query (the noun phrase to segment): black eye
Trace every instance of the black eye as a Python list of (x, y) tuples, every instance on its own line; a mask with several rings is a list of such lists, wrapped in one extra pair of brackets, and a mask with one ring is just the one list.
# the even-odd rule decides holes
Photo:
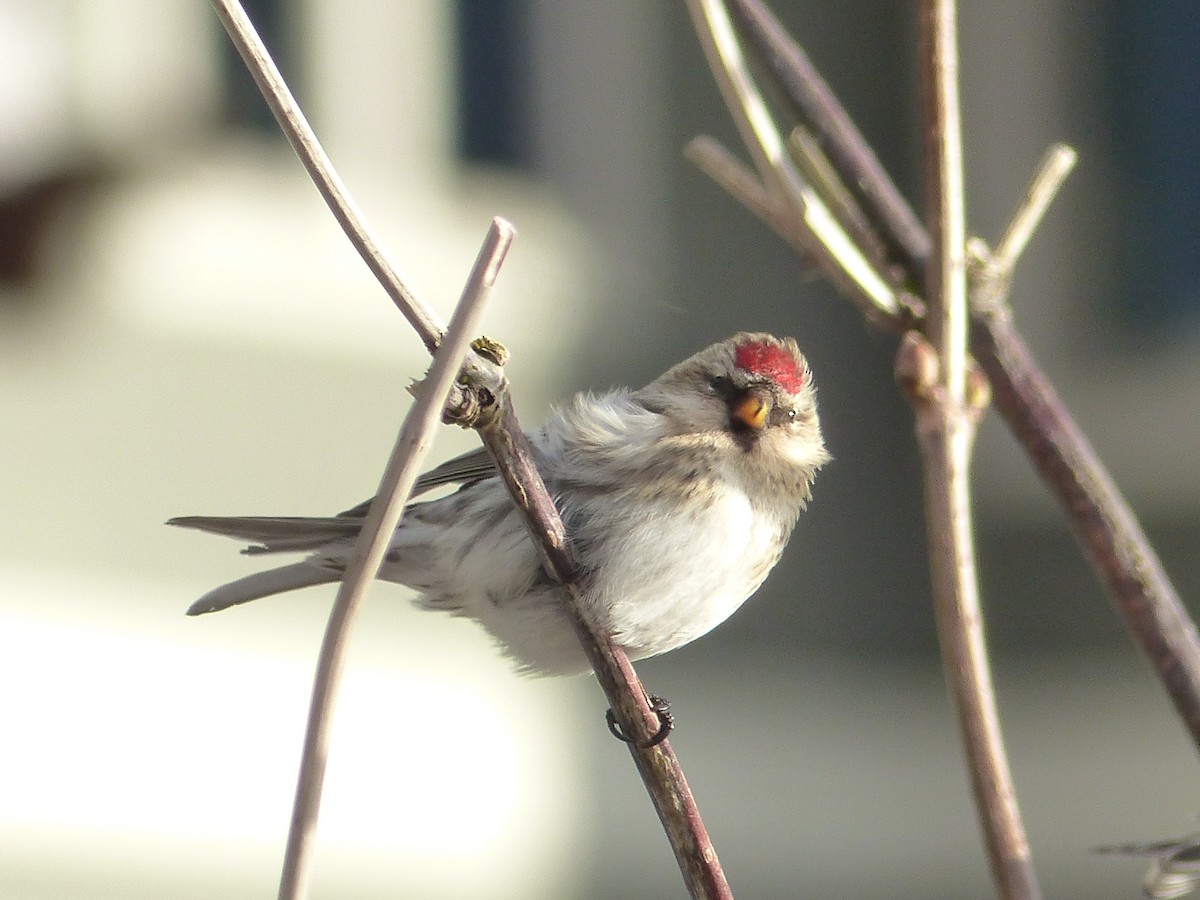
[(715, 394), (724, 395), (728, 393), (730, 389), (730, 382), (728, 376), (719, 375), (709, 378), (709, 384), (710, 388)]
[(777, 426), (794, 422), (797, 417), (796, 411), (791, 409), (785, 409), (777, 406), (770, 412), (770, 423)]

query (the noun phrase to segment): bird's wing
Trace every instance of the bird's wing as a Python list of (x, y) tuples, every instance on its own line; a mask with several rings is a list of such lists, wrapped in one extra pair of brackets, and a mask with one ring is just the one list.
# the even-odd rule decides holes
[[(494, 462), (485, 448), (482, 447), (449, 460), (418, 477), (414, 485), (412, 496), (418, 496), (440, 486), (467, 482), (495, 476), (496, 472)], [(359, 519), (365, 517), (373, 497), (339, 514), (337, 518)]]
[[(168, 524), (238, 538), (252, 543), (243, 552), (251, 555), (265, 553), (310, 551), (337, 540), (352, 539), (357, 536), (372, 500), (368, 500), (334, 517), (239, 517), (187, 516), (170, 519)], [(445, 462), (419, 477), (414, 485), (413, 496), (443, 485), (475, 481), (494, 476), (497, 472), (485, 448), (480, 448)]]

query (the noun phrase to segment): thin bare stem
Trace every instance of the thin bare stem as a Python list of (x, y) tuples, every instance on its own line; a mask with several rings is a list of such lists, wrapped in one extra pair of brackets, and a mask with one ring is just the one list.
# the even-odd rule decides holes
[(962, 407), (964, 401), (967, 335), (966, 233), (960, 112), (959, 108), (955, 8), (954, 0), (922, 0), (920, 6), (922, 43), (921, 62), (923, 105), (923, 156), (925, 163), (926, 224), (932, 239), (932, 257), (924, 284), (927, 307), (926, 335), (937, 351), (941, 367), (940, 384), (946, 392), (945, 402), (952, 407)]
[(996, 404), (1043, 479), (1065, 510), (1085, 551), (1130, 634), (1154, 668), (1196, 746), (1200, 744), (1200, 642), (1195, 625), (1127, 501), (1035, 361), (1013, 325), (1009, 311), (1003, 307), (973, 321), (972, 349), (992, 384)]
[[(685, 147), (684, 156), (711, 178), (798, 252), (805, 262), (807, 242), (802, 242), (793, 224), (793, 218), (786, 210), (781, 208), (782, 202), (770, 195), (752, 170), (715, 139), (707, 136), (701, 136), (691, 140)], [(872, 316), (872, 321), (880, 327), (899, 334), (924, 319), (924, 302), (907, 291), (901, 290), (895, 294), (900, 308), (896, 316)]]
[(798, 113), (812, 131), (844, 182), (854, 194), (871, 220), (888, 225), (880, 234), (897, 253), (917, 284), (922, 281), (924, 264), (929, 254), (928, 234), (844, 109), (805, 54), (760, 0), (730, 0), (731, 9), (758, 58), (769, 70)]
[(790, 155), (804, 179), (830, 207), (832, 213), (876, 271), (883, 275), (893, 288), (899, 287), (903, 274), (901, 268), (890, 264), (885, 246), (863, 212), (857, 200), (842, 181), (815, 139), (804, 126), (796, 126), (791, 131), (787, 143)]
[(1040, 163), (1037, 172), (1028, 189), (1026, 195), (993, 253), (993, 263), (1002, 272), (1011, 273), (1049, 206), (1077, 162), (1077, 152), (1066, 144), (1058, 143), (1049, 148)]
[(534, 464), (531, 447), (516, 418), (505, 386), (501, 391), (499, 415), (479, 428), (481, 438), (490, 452), (542, 556), (544, 567), (562, 586), (568, 598), (564, 605), (596, 676), (626, 734), (631, 739), (630, 750), (667, 835), (691, 898), (698, 900), (732, 900), (731, 891), (679, 763), (667, 741), (647, 746), (660, 724), (657, 716), (650, 708), (645, 691), (626, 655), (607, 635), (595, 632), (581, 613), (579, 588), (574, 579), (577, 567), (566, 528)]
[(416, 331), (431, 354), (437, 348), (443, 328), (436, 314), (421, 302), (400, 277), (397, 269), (366, 222), (340, 179), (238, 0), (211, 0), (219, 17), (268, 104), (277, 122), (335, 217), (353, 245), (394, 303)]
[(794, 218), (785, 205), (771, 196), (755, 173), (746, 166), (718, 141), (710, 136), (703, 135), (692, 139), (684, 148), (684, 156), (754, 214), (766, 223), (800, 252), (804, 252), (795, 239)]
[(897, 316), (900, 311), (895, 293), (854, 244), (820, 197), (804, 183), (784, 148), (784, 143), (770, 116), (765, 102), (757, 90), (743, 58), (729, 16), (721, 0), (687, 0), (694, 25), (716, 81), (765, 186), (797, 213), (795, 238), (824, 275), (857, 303), (868, 316)]
[(1073, 149), (1064, 144), (1055, 144), (1050, 147), (1044, 156), (1022, 202), (1018, 207), (997, 248), (993, 252), (982, 238), (973, 237), (968, 240), (971, 309), (975, 316), (984, 316), (1007, 305), (1014, 270), (1022, 253), (1065, 179), (1074, 167), (1077, 156)]
[(497, 274), (516, 231), (503, 219), (494, 219), (432, 365), (403, 424), (375, 497), (350, 557), (333, 606), (321, 648), (313, 690), (294, 805), (279, 892), (279, 900), (299, 900), (305, 893), (328, 754), (331, 719), (346, 655), (350, 631), (368, 587), (376, 577), (422, 465), (451, 390), (459, 374)]
[(925, 499), (934, 605), (945, 673), (955, 705), (993, 875), (1000, 896), (1011, 899), (1040, 897), (1004, 748), (985, 645), (974, 556), (969, 484), (969, 468), (976, 418), (965, 402), (968, 330), (966, 244), (955, 0), (920, 0), (922, 110), (926, 192), (926, 222), (932, 238), (932, 256), (926, 270), (926, 335), (937, 357), (935, 388), (913, 394), (925, 471)]

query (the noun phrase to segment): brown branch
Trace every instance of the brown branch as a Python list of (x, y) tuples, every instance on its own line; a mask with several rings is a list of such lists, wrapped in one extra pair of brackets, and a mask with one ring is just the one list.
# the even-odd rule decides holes
[(925, 269), (926, 337), (907, 341), (903, 348), (917, 353), (927, 337), (930, 352), (936, 354), (936, 384), (911, 392), (925, 471), (925, 502), (934, 607), (945, 675), (955, 703), (974, 794), (994, 880), (1001, 897), (1016, 900), (1041, 897), (1005, 751), (987, 657), (974, 554), (969, 479), (970, 457), (979, 411), (968, 408), (966, 397), (968, 325), (965, 209), (959, 100), (956, 0), (920, 0), (919, 6), (923, 149), (927, 227), (932, 238), (931, 257)]
[(1018, 207), (996, 248), (992, 250), (978, 237), (968, 240), (972, 308), (979, 315), (1007, 303), (1013, 273), (1020, 257), (1048, 208), (1077, 161), (1077, 155), (1072, 147), (1059, 143), (1051, 146), (1044, 155), (1022, 202)]
[(212, 0), (215, 10), (283, 132), (335, 217), (368, 267), (432, 353), (438, 345), (443, 329), (436, 315), (409, 290), (351, 198), (238, 0)]
[(426, 379), (421, 383), (415, 402), (406, 416), (380, 484), (350, 556), (331, 611), (318, 659), (279, 893), (280, 900), (297, 900), (305, 895), (328, 754), (331, 723), (346, 656), (350, 632), (370, 583), (376, 578), (431, 444), (433, 432), (441, 422), (442, 414), (480, 320), (497, 273), (516, 232), (509, 223), (497, 218), (492, 224)]
[(960, 110), (959, 105), (955, 0), (920, 0), (919, 9), (921, 44), (919, 51), (921, 92), (926, 228), (931, 237), (931, 254), (924, 282), (927, 311), (925, 335), (938, 354), (941, 371), (939, 381), (946, 394), (944, 401), (952, 410), (964, 407), (967, 331), (966, 233)]
[(1047, 150), (1027, 191), (1025, 199), (1019, 206), (994, 251), (996, 263), (1002, 271), (1011, 274), (1018, 260), (1064, 181), (1073, 169), (1077, 161), (1077, 154), (1073, 148), (1061, 143), (1056, 143)]
[(886, 173), (873, 151), (801, 48), (793, 41), (761, 0), (729, 0), (732, 12), (759, 61), (765, 65), (802, 119), (814, 134), (845, 184), (854, 194), (871, 220), (888, 222), (890, 227), (880, 232), (897, 253), (917, 284), (922, 283), (924, 265), (930, 253), (930, 238), (910, 207)]
[(1200, 744), (1200, 640), (1193, 622), (1128, 503), (1034, 360), (1005, 309), (974, 319), (972, 331), (972, 349), (992, 384), (996, 404), (1042, 477), (1062, 505), (1084, 549), (1129, 632), (1153, 666), (1195, 744)]
[(718, 141), (711, 136), (701, 135), (688, 142), (683, 151), (685, 157), (781, 236), (801, 254), (805, 254), (803, 245), (795, 238), (797, 231), (794, 225), (794, 214), (785, 204), (769, 193), (755, 173), (743, 164)]
[(829, 206), (831, 212), (873, 267), (894, 288), (901, 287), (903, 269), (890, 263), (887, 248), (861, 208), (858, 201), (832, 166), (813, 135), (804, 126), (798, 125), (792, 129), (787, 142), (788, 151), (803, 178)]
[(713, 76), (766, 188), (784, 202), (793, 215), (792, 242), (800, 245), (824, 276), (854, 301), (868, 318), (895, 317), (901, 313), (896, 294), (850, 238), (824, 202), (803, 180), (785, 149), (784, 143), (744, 62), (729, 16), (721, 0), (686, 0), (690, 15)]
[(600, 684), (630, 742), (629, 749), (666, 832), (691, 897), (718, 900), (730, 900), (733, 896), (679, 763), (667, 740), (648, 747), (660, 724), (657, 715), (651, 710), (646, 693), (625, 653), (604, 634), (594, 632), (580, 611), (578, 585), (572, 580), (576, 567), (565, 526), (533, 463), (531, 448), (515, 417), (506, 391), (501, 391), (500, 416), (478, 429), (511, 493), (541, 553), (546, 570), (560, 582), (569, 600), (564, 605)]
[[(565, 605), (603, 690), (631, 743), (629, 747), (666, 832), (692, 898), (724, 900), (732, 895), (677, 759), (666, 741), (647, 748), (660, 723), (625, 653), (606, 636), (594, 634), (578, 610), (578, 588), (571, 580), (575, 567), (564, 525), (535, 467), (528, 441), (515, 417), (503, 371), (504, 351), (497, 344), (480, 340), (463, 364), (460, 382), (451, 396), (445, 418), (479, 430), (551, 573), (564, 584)], [(293, 147), (349, 239), (433, 353), (442, 339), (436, 319), (405, 285), (373, 237), (295, 103), (237, 0), (213, 0), (222, 20)], [(312, 812), (296, 815), (280, 897), (296, 897), (304, 884), (304, 852), (311, 837), (321, 779), (302, 769), (296, 804)], [(323, 772), (325, 741), (320, 735), (312, 739), (314, 764)], [(349, 617), (337, 603), (326, 636), (343, 627), (333, 619)], [(334, 677), (326, 688), (314, 687), (314, 711), (317, 693), (333, 692)], [(379, 503), (373, 503), (364, 532), (370, 525)], [(340, 662), (329, 663), (331, 671), (340, 670)], [(290, 863), (294, 851), (302, 864)], [(392, 511), (396, 501), (385, 504)]]
[[(735, 158), (731, 152), (712, 137), (700, 136), (689, 141), (684, 150), (684, 156), (769, 227), (801, 256), (802, 262), (807, 260), (808, 241), (802, 241), (793, 225), (793, 215), (785, 208), (781, 208), (783, 201), (771, 194), (750, 168)], [(866, 318), (879, 328), (901, 335), (922, 323), (925, 315), (925, 302), (906, 290), (898, 289), (895, 294), (897, 309), (894, 314), (875, 315), (873, 309), (866, 313)]]

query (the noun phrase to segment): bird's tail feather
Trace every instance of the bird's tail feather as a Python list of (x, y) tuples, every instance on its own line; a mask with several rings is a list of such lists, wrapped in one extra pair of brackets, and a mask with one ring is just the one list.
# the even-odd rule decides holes
[(342, 517), (252, 517), (187, 516), (169, 519), (167, 524), (181, 527), (190, 528), (253, 542), (252, 546), (242, 552), (251, 554), (277, 552), (314, 550), (333, 541), (355, 538), (363, 525), (363, 519)]
[(189, 607), (186, 614), (193, 616), (218, 611), (256, 599), (313, 585), (339, 581), (342, 573), (331, 569), (325, 569), (308, 562), (300, 562), (260, 572), (238, 579), (209, 591)]

